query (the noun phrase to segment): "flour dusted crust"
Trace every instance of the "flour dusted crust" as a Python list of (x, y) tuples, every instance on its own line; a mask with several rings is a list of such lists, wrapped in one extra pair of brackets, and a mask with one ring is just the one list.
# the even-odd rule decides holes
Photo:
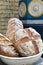
[(15, 32), (14, 31), (7, 35), (7, 37), (11, 40), (9, 41), (13, 42), (15, 37)]
[[(13, 40), (14, 39), (15, 32), (19, 29), (23, 29), (23, 25), (21, 21), (19, 19), (15, 18), (11, 18), (8, 22), (8, 25), (6, 35), (10, 40)], [(12, 34), (12, 37), (9, 36), (11, 36)], [(13, 34), (14, 34), (14, 35), (13, 35)]]
[(14, 45), (17, 50), (20, 54), (22, 56), (29, 56), (34, 55), (39, 53), (39, 51), (38, 47), (36, 43), (36, 41), (34, 41), (34, 40), (29, 38), (28, 34), (25, 29), (19, 29), (15, 34), (15, 39), (16, 41)]
[(25, 38), (22, 39), (15, 43), (14, 45), (16, 49), (20, 54), (22, 56), (29, 56), (34, 55), (39, 53), (39, 51), (35, 41), (29, 40), (29, 39), (25, 37)]
[(11, 43), (9, 39), (0, 33), (0, 45), (13, 45), (13, 43)]
[(40, 35), (34, 28), (30, 27), (28, 28), (33, 34), (34, 35)]
[(14, 48), (13, 46), (0, 46), (0, 54), (1, 54), (5, 56), (13, 57), (17, 57), (18, 55), (18, 54)]
[(27, 32), (23, 29), (19, 29), (15, 34), (15, 40), (17, 41), (25, 37), (29, 37), (28, 36)]
[(11, 31), (11, 28), (15, 28), (16, 29), (12, 29), (16, 31), (19, 29), (23, 28), (23, 24), (22, 23), (19, 19), (15, 18), (11, 18), (8, 22), (8, 31), (10, 29)]
[(43, 51), (43, 43), (41, 37), (41, 35), (34, 29), (30, 27), (31, 28), (24, 29), (27, 31), (28, 35), (30, 35), (29, 39), (30, 37), (30, 39), (35, 41), (38, 47), (39, 51), (39, 52)]
[[(23, 24), (22, 23), (19, 19), (15, 18), (11, 18), (8, 22), (9, 25), (15, 23), (16, 24), (20, 24), (20, 25), (23, 29)], [(12, 21), (13, 21), (13, 22), (12, 23)]]
[(11, 43), (9, 39), (0, 33), (0, 54), (3, 55), (11, 57), (15, 57), (19, 55), (16, 51), (13, 45), (13, 43)]
[(41, 38), (41, 36), (34, 28), (30, 27), (25, 29), (27, 32), (29, 36), (29, 38), (34, 39), (34, 40), (37, 39)]
[(35, 41), (38, 47), (40, 53), (41, 52), (43, 51), (43, 44), (42, 39), (39, 39), (35, 40)]
[(42, 41), (41, 36), (36, 30), (30, 27), (29, 28), (23, 29), (19, 29), (15, 34), (15, 44), (14, 45), (16, 49), (19, 53), (21, 56), (29, 56), (37, 54), (42, 51), (43, 51), (43, 45)]

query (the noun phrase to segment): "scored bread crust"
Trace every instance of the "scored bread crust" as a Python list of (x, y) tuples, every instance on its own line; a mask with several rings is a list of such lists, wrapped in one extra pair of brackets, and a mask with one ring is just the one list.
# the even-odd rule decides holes
[(19, 56), (17, 52), (16, 51), (13, 46), (0, 46), (0, 54), (6, 56), (11, 57), (15, 57)]
[(3, 35), (1, 33), (0, 35), (0, 55), (2, 55), (12, 57), (16, 57), (20, 55), (16, 52), (16, 51), (13, 45), (13, 43), (11, 43), (9, 39)]
[(23, 29), (19, 29), (19, 30), (15, 32), (15, 41), (17, 41), (25, 37), (28, 37), (28, 33)]
[(31, 27), (24, 29), (27, 31), (29, 38), (35, 41), (38, 47), (39, 51), (39, 52), (43, 51), (43, 43), (41, 37), (41, 36), (36, 30)]
[[(22, 39), (18, 41), (14, 44), (14, 46), (18, 52), (19, 52), (21, 56), (28, 56), (38, 54), (39, 52), (38, 48), (35, 41), (29, 39), (25, 37), (25, 38)], [(25, 50), (25, 54), (24, 51), (24, 49)], [(32, 48), (31, 46), (32, 44)], [(24, 48), (25, 45), (25, 49)], [(33, 47), (33, 51), (32, 49)], [(30, 42), (31, 42), (31, 43), (30, 44)], [(29, 46), (30, 46), (30, 47), (29, 48)], [(31, 52), (31, 50), (32, 50), (32, 51)], [(27, 51), (28, 51), (28, 52), (27, 53)]]
[(29, 38), (35, 40), (41, 38), (41, 35), (34, 29), (30, 27), (29, 28), (25, 28), (26, 32), (27, 31)]
[[(8, 22), (9, 25), (14, 23), (17, 24), (18, 24), (23, 28), (22, 20), (21, 22), (19, 19), (15, 18), (11, 18)], [(12, 23), (12, 21), (13, 21), (13, 22)]]
[(13, 43), (11, 43), (9, 39), (0, 33), (0, 46), (3, 45), (13, 45)]
[[(15, 33), (15, 43), (14, 45), (17, 50), (20, 53), (21, 56), (31, 56), (32, 55), (38, 54), (39, 52), (43, 51), (43, 43), (42, 43), (41, 35), (36, 30), (30, 27), (30, 28), (26, 28), (26, 29), (20, 29)], [(30, 45), (32, 45), (30, 46)], [(31, 47), (33, 47), (31, 48)], [(32, 49), (33, 48), (33, 49)], [(25, 51), (24, 51), (25, 50)]]
[[(19, 19), (15, 18), (11, 18), (8, 22), (7, 30), (6, 35), (11, 41), (14, 39), (15, 33), (18, 29), (23, 29), (23, 25), (21, 21)], [(11, 37), (11, 35), (12, 35), (12, 36)]]

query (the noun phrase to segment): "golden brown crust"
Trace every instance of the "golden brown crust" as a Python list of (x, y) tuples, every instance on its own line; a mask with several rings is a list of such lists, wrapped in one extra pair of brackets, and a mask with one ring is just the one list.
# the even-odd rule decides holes
[[(40, 38), (41, 38), (41, 36), (37, 34), (35, 35), (34, 36), (33, 33), (33, 32), (28, 28), (25, 28), (25, 30), (26, 30), (28, 34), (30, 39), (36, 40)], [(34, 34), (35, 34), (35, 32), (34, 32)]]
[(12, 57), (16, 57), (20, 55), (18, 54), (13, 46), (0, 46), (0, 54), (5, 56)]
[(13, 45), (13, 43), (11, 43), (11, 41), (6, 37), (2, 35), (0, 35), (0, 46), (3, 45)]
[[(21, 21), (19, 19), (15, 18), (11, 18), (8, 22), (7, 30), (6, 35), (11, 41), (12, 41), (12, 40), (14, 36), (13, 35), (13, 31), (15, 36), (15, 32), (19, 29), (23, 29), (23, 25)], [(12, 35), (12, 36), (11, 37), (11, 35)]]
[[(24, 37), (26, 38), (23, 38), (15, 43), (14, 46), (18, 52), (19, 52), (20, 56), (29, 56), (29, 54), (26, 55), (25, 55), (24, 51), (23, 53), (24, 49), (21, 53), (19, 46), (20, 47), (21, 44), (25, 44), (27, 41), (30, 45), (29, 41), (31, 41), (33, 45), (34, 49), (34, 51), (35, 51), (33, 55), (35, 55), (39, 53), (39, 50), (37, 45), (35, 41), (31, 39), (28, 38), (28, 37)], [(29, 51), (27, 51), (31, 53), (33, 53)], [(21, 47), (21, 49), (22, 49), (22, 48)], [(28, 50), (29, 50), (29, 49), (28, 48)], [(25, 52), (26, 52), (26, 51), (25, 50)], [(33, 54), (30, 54), (31, 55)]]
[(21, 40), (17, 41), (15, 41), (14, 46), (17, 47), (18, 45), (26, 42), (29, 41), (28, 37), (24, 37), (26, 38), (22, 38)]
[(13, 44), (14, 41), (15, 33), (13, 32), (7, 36), (11, 41)]
[(2, 55), (12, 57), (16, 57), (20, 55), (16, 52), (16, 51), (13, 45), (13, 43), (11, 43), (9, 39), (3, 35), (1, 33), (0, 35), (0, 54)]
[(35, 51), (35, 54), (38, 54), (39, 52), (38, 46), (37, 45), (35, 41), (34, 40), (32, 41), (33, 43)]
[(11, 54), (10, 53), (6, 53), (1, 50), (0, 53), (0, 55), (2, 55), (10, 57), (16, 57)]
[(0, 36), (0, 42), (2, 42), (2, 43), (6, 41), (6, 39), (2, 36)]
[(26, 31), (30, 37), (32, 36), (32, 32), (27, 28), (25, 28)]

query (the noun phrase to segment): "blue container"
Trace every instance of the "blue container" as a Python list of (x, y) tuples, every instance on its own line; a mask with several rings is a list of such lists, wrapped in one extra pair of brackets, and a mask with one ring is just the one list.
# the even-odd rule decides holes
[(22, 20), (24, 24), (24, 27), (30, 27), (30, 26), (34, 28), (41, 34), (43, 40), (43, 7), (42, 9), (43, 5), (43, 1), (41, 0), (20, 0), (19, 3), (19, 16), (20, 20)]

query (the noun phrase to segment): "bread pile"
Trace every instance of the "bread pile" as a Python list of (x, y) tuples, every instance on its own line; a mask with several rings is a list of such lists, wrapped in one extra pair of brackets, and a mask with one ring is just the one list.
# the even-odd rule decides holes
[(7, 32), (6, 33), (6, 37), (1, 34), (0, 35), (0, 52), (1, 50), (0, 54), (7, 56), (14, 57), (20, 57), (18, 56), (23, 57), (32, 56), (37, 54), (41, 52), (42, 50), (43, 52), (43, 45), (42, 41), (41, 36), (36, 30), (31, 27), (27, 28), (23, 28), (23, 24), (22, 23), (19, 19), (15, 18), (11, 18), (8, 22)]

